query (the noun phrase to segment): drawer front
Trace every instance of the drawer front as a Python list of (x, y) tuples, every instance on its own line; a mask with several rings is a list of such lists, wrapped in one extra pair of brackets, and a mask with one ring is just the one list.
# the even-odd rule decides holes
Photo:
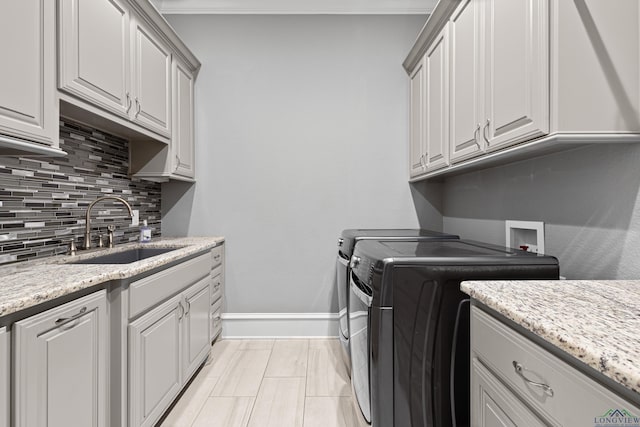
[(134, 317), (185, 289), (192, 284), (196, 282), (209, 274), (210, 268), (210, 257), (207, 253), (150, 276), (132, 283), (129, 288), (129, 318)]
[(211, 291), (211, 304), (213, 304), (222, 297), (222, 275), (220, 270), (217, 275), (213, 276), (213, 274), (219, 269), (217, 269), (212, 272)]
[(221, 314), (222, 310), (222, 301), (220, 298), (211, 308), (211, 340), (215, 339), (220, 333), (222, 328)]
[[(568, 426), (580, 426), (593, 425), (595, 419), (601, 417), (610, 410), (626, 410), (635, 415), (640, 414), (640, 408), (631, 404), (512, 329), (476, 307), (472, 307), (471, 330), (472, 357), (477, 357), (499, 378), (512, 388), (523, 401), (542, 414), (553, 424)], [(547, 390), (535, 385), (531, 381), (547, 385), (551, 388)], [(522, 369), (517, 373), (516, 365)]]
[(213, 268), (221, 264), (222, 263), (223, 253), (223, 245), (222, 245), (214, 247), (211, 251), (211, 267)]

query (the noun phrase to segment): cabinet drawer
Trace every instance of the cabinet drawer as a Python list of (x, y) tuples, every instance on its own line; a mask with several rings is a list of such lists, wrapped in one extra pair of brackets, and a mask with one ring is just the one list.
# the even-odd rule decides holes
[(214, 268), (222, 263), (223, 253), (223, 245), (222, 245), (214, 247), (211, 251), (211, 267)]
[[(635, 414), (640, 412), (639, 409), (523, 336), (476, 307), (472, 307), (471, 334), (472, 356), (476, 356), (503, 381), (515, 391), (523, 401), (542, 414), (553, 424), (565, 426), (576, 426), (593, 425), (595, 418), (601, 416), (611, 409), (625, 409)], [(546, 391), (541, 387), (533, 385), (532, 382), (547, 384), (551, 389)], [(522, 368), (520, 375), (516, 370), (516, 364)]]
[[(217, 275), (213, 276), (211, 283), (211, 298), (210, 303), (213, 304), (222, 297), (222, 276), (220, 270)], [(212, 272), (212, 276), (213, 275), (218, 269), (217, 269)]]
[(221, 318), (222, 304), (222, 299), (220, 299), (212, 305), (211, 310), (211, 336), (212, 340), (220, 334), (222, 326)]
[(187, 288), (187, 287), (209, 274), (210, 268), (210, 260), (209, 255), (205, 253), (197, 258), (191, 259), (173, 267), (132, 283), (129, 289), (129, 318), (134, 317), (146, 310)]

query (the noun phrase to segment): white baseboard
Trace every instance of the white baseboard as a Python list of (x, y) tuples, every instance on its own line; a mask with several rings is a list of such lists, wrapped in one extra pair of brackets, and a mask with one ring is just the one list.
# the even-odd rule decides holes
[(312, 338), (329, 337), (334, 338), (338, 336), (338, 313), (224, 313), (222, 317), (222, 337), (228, 339), (251, 338)]

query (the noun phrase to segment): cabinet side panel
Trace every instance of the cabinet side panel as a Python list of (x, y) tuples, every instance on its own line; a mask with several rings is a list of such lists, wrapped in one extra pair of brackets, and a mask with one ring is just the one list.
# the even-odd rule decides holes
[(9, 340), (9, 334), (5, 328), (0, 328), (0, 427), (9, 427), (10, 417), (9, 407), (10, 385), (9, 369), (10, 363)]
[(553, 75), (555, 79), (552, 88), (556, 99), (555, 110), (557, 131), (576, 132), (640, 132), (640, 86), (640, 39), (639, 28), (640, 3), (636, 0), (618, 0), (612, 8), (610, 3), (597, 0), (563, 1), (558, 0), (552, 9), (552, 26), (555, 37), (553, 44)]

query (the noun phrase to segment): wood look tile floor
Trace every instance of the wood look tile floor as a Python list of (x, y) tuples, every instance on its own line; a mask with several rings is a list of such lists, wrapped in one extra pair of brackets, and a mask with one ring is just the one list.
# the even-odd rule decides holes
[(219, 340), (213, 345), (210, 358), (157, 427), (363, 427), (367, 426), (351, 395), (350, 380), (341, 358), (340, 342), (334, 339), (298, 339), (294, 340)]

